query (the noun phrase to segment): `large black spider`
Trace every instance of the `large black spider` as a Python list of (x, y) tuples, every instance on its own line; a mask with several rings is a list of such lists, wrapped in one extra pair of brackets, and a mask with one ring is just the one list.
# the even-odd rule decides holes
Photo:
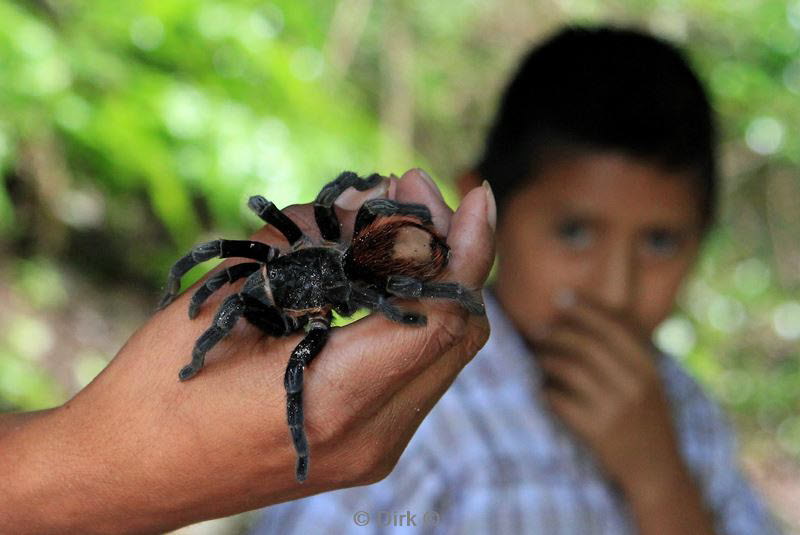
[(323, 239), (316, 246), (290, 218), (262, 196), (251, 196), (248, 205), (259, 217), (282, 233), (290, 244), (291, 251), (283, 254), (275, 247), (256, 241), (219, 239), (198, 245), (172, 266), (159, 310), (171, 303), (179, 291), (181, 277), (198, 263), (214, 258), (241, 257), (256, 261), (236, 264), (211, 276), (191, 297), (188, 317), (195, 318), (203, 302), (224, 285), (248, 277), (240, 291), (226, 298), (219, 307), (210, 326), (196, 341), (190, 363), (180, 370), (179, 379), (186, 382), (202, 369), (206, 353), (231, 331), (240, 316), (271, 336), (286, 336), (305, 328), (307, 334), (291, 353), (284, 377), (290, 435), (297, 453), (296, 476), (299, 483), (307, 478), (309, 466), (309, 449), (303, 425), (302, 396), (303, 370), (322, 349), (327, 339), (334, 310), (342, 316), (349, 316), (362, 307), (381, 312), (391, 320), (418, 327), (427, 323), (424, 315), (399, 308), (392, 302), (397, 298), (443, 298), (456, 300), (472, 314), (484, 314), (484, 306), (477, 294), (454, 282), (429, 282), (443, 271), (448, 262), (449, 247), (433, 228), (430, 211), (426, 206), (378, 198), (365, 201), (357, 213), (351, 242), (347, 245), (340, 240), (340, 225), (334, 209), (334, 201), (349, 187), (363, 192), (378, 185), (383, 178), (376, 173), (364, 179), (346, 170), (321, 190), (313, 204), (315, 220)]

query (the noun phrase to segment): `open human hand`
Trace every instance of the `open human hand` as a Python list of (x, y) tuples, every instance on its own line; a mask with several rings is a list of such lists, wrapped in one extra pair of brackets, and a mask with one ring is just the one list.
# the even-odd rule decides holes
[[(186, 317), (190, 290), (139, 328), (96, 380), (63, 406), (25, 419), (11, 431), (0, 432), (0, 452), (15, 452), (13, 458), (0, 453), (0, 467), (15, 484), (0, 491), (0, 532), (29, 533), (160, 532), (205, 519), (223, 516), (332, 489), (375, 482), (389, 474), (420, 422), (486, 340), (489, 328), (485, 316), (468, 315), (463, 308), (449, 301), (423, 300), (402, 304), (428, 316), (426, 326), (407, 327), (375, 314), (333, 331), (325, 348), (305, 373), (305, 427), (313, 454), (313, 475), (301, 486), (295, 481), (293, 448), (287, 432), (283, 379), (287, 358), (304, 333), (281, 338), (267, 337), (243, 321), (207, 355), (204, 371), (186, 383), (176, 377), (222, 299), (239, 289), (237, 284), (212, 295), (192, 322)], [(426, 175), (416, 170), (390, 180), (387, 194), (398, 201), (422, 203), (430, 208), (434, 225), (451, 247), (450, 263), (440, 279), (456, 281), (476, 291), (482, 287), (494, 256), (494, 201), (487, 187), (474, 188), (453, 214)], [(305, 232), (315, 234), (312, 205), (299, 205), (284, 210)], [(253, 239), (285, 248), (285, 240), (271, 227), (257, 231)], [(353, 212), (338, 211), (343, 230), (352, 225)], [(238, 261), (228, 259), (219, 269)]]

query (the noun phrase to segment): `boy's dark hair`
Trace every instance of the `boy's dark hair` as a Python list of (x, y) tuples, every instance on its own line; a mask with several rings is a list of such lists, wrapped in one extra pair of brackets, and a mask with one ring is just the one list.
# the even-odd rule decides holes
[(561, 31), (530, 52), (507, 87), (486, 141), (483, 157), (476, 167), (477, 173), (490, 182), (500, 209), (515, 190), (534, 179), (538, 170), (556, 155), (578, 151), (612, 150), (656, 164), (670, 171), (689, 172), (697, 183), (703, 226), (706, 230), (714, 220), (717, 173), (715, 161), (715, 131), (713, 113), (704, 89), (681, 53), (673, 46), (659, 39), (628, 29), (571, 27)]

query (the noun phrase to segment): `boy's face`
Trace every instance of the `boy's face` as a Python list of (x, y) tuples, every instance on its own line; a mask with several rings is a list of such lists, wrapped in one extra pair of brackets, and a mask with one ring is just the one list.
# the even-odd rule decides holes
[(504, 309), (516, 326), (529, 341), (558, 318), (559, 310), (553, 299), (563, 288), (596, 302), (636, 330), (639, 335), (648, 339), (655, 328), (671, 311), (680, 285), (696, 257), (701, 239), (700, 213), (695, 188), (686, 175), (671, 173), (620, 153), (587, 153), (549, 165), (541, 171), (534, 181), (511, 196), (504, 209), (496, 231), (499, 259), (496, 290)]

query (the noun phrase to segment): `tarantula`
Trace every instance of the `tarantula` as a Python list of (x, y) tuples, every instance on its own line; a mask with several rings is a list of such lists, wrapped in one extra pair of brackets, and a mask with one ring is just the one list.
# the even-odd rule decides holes
[(184, 382), (196, 375), (203, 366), (206, 353), (230, 332), (240, 316), (271, 336), (287, 336), (305, 328), (306, 335), (292, 352), (284, 375), (290, 436), (297, 454), (296, 479), (301, 483), (307, 478), (309, 467), (309, 447), (304, 429), (302, 398), (303, 370), (322, 349), (328, 337), (333, 310), (345, 318), (363, 307), (382, 313), (393, 321), (414, 326), (425, 325), (426, 316), (399, 308), (394, 303), (395, 298), (442, 298), (455, 300), (473, 314), (485, 314), (480, 297), (456, 282), (429, 282), (443, 271), (448, 262), (449, 248), (442, 237), (433, 229), (430, 211), (426, 206), (378, 198), (365, 201), (357, 212), (351, 243), (343, 243), (340, 237), (340, 224), (334, 209), (334, 201), (348, 188), (365, 191), (378, 185), (383, 178), (376, 173), (364, 179), (347, 170), (322, 188), (313, 204), (315, 220), (322, 238), (317, 245), (287, 216), (262, 196), (252, 196), (247, 204), (262, 220), (276, 228), (290, 244), (291, 251), (283, 254), (275, 247), (256, 241), (219, 239), (197, 245), (171, 267), (164, 295), (158, 307), (163, 308), (173, 301), (179, 291), (181, 277), (198, 263), (214, 258), (240, 257), (255, 261), (233, 265), (209, 277), (190, 299), (189, 318), (195, 318), (202, 304), (223, 285), (247, 277), (240, 291), (226, 298), (219, 307), (210, 326), (196, 341), (190, 362), (179, 371), (179, 379)]

